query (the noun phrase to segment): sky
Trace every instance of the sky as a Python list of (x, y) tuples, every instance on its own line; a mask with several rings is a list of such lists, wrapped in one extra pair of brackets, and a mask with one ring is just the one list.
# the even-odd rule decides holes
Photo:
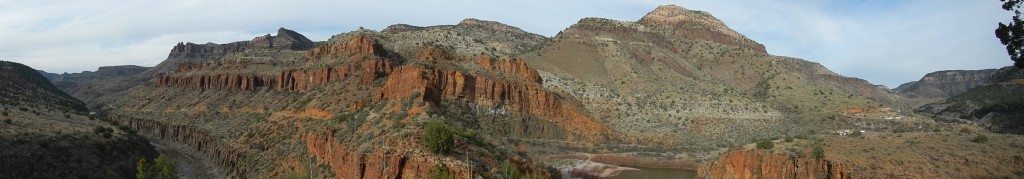
[(827, 0), (640, 0), (636, 1), (548, 0), (483, 1), (477, 0), (424, 1), (420, 0), (334, 1), (293, 0), (289, 1), (239, 0), (210, 1), (206, 0), (146, 1), (0, 0), (0, 60), (16, 61), (47, 72), (70, 72), (93, 71), (102, 66), (125, 65), (153, 66), (164, 60), (173, 46), (179, 42), (220, 43), (249, 40), (257, 36), (275, 32), (280, 27), (292, 29), (315, 41), (327, 40), (331, 35), (352, 31), (361, 27), (373, 30), (381, 30), (389, 25), (401, 23), (422, 26), (456, 24), (463, 19), (470, 18), (497, 21), (550, 37), (585, 17), (597, 17), (627, 21), (636, 21), (659, 5), (674, 4), (693, 10), (707, 11), (735, 30), (764, 45), (770, 54), (794, 57), (817, 62), (842, 75), (861, 78), (873, 83), (894, 87), (902, 83), (919, 79), (928, 72), (960, 69), (967, 70), (997, 68), (1012, 64), (993, 32), (999, 21), (1009, 21), (1012, 14), (1001, 9), (999, 0), (871, 0), (849, 1)]

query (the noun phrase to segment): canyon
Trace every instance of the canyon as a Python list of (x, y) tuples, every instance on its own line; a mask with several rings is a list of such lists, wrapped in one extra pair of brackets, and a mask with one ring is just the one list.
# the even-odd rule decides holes
[[(708, 12), (664, 4), (633, 22), (593, 17), (581, 19), (551, 38), (498, 22), (469, 18), (452, 25), (418, 26), (397, 23), (379, 31), (362, 29), (336, 34), (323, 41), (314, 41), (295, 31), (280, 27), (276, 33), (224, 44), (180, 42), (171, 46), (166, 59), (154, 67), (124, 66), (102, 67), (95, 72), (56, 74), (41, 72), (55, 86), (42, 91), (66, 92), (68, 96), (55, 99), (81, 111), (89, 111), (143, 137), (189, 151), (184, 153), (213, 166), (212, 176), (231, 178), (278, 178), (296, 176), (315, 178), (426, 178), (443, 175), (455, 178), (546, 178), (610, 176), (604, 173), (632, 167), (695, 171), (702, 178), (821, 178), (922, 177), (897, 170), (896, 165), (924, 172), (934, 169), (973, 170), (968, 166), (933, 166), (921, 161), (953, 161), (972, 152), (967, 149), (933, 151), (944, 146), (969, 146), (984, 150), (1005, 150), (980, 157), (984, 162), (1019, 152), (1021, 148), (1001, 147), (1020, 145), (1020, 136), (991, 133), (968, 123), (997, 117), (1015, 108), (979, 107), (950, 114), (947, 108), (928, 107), (956, 101), (994, 84), (1013, 89), (1020, 80), (1019, 70), (942, 71), (928, 74), (920, 80), (890, 90), (858, 78), (840, 75), (813, 61), (769, 54), (765, 46), (735, 31)], [(996, 166), (974, 167), (996, 172), (934, 175), (949, 177), (1020, 177), (1019, 162)], [(872, 165), (880, 154), (910, 149), (928, 151), (917, 158), (889, 157), (885, 166)], [(996, 123), (1008, 128), (988, 128), (995, 132), (1018, 131), (1017, 124)], [(972, 142), (967, 138), (984, 135), (992, 138), (993, 145)], [(591, 171), (577, 170), (580, 162), (600, 167)], [(889, 142), (887, 146), (870, 146), (871, 141)], [(944, 145), (919, 144), (924, 140)], [(851, 130), (861, 134), (847, 137)], [(761, 147), (766, 141), (774, 147)]]

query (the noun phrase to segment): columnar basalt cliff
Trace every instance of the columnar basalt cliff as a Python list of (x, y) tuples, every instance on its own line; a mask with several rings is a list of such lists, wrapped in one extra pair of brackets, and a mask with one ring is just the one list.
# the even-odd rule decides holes
[(698, 175), (708, 178), (731, 178), (741, 179), (762, 178), (826, 178), (839, 179), (850, 178), (852, 168), (839, 162), (823, 159), (795, 158), (782, 154), (774, 154), (764, 151), (733, 151), (722, 156), (716, 161), (707, 164), (698, 170)]
[(197, 151), (204, 153), (212, 162), (220, 167), (222, 171), (233, 177), (243, 177), (250, 172), (248, 166), (253, 164), (242, 161), (242, 157), (243, 151), (227, 146), (215, 138), (210, 137), (203, 131), (187, 125), (174, 125), (152, 120), (119, 115), (111, 115), (111, 119), (127, 126), (133, 130), (141, 132), (151, 137), (187, 145)]

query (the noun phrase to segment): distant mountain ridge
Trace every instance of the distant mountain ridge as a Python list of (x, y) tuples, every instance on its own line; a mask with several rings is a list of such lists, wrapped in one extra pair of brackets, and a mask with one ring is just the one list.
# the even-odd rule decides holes
[(925, 75), (919, 80), (906, 83), (894, 89), (897, 92), (909, 97), (918, 98), (947, 98), (966, 91), (975, 87), (992, 83), (988, 80), (996, 73), (997, 69), (986, 69), (984, 70), (948, 70), (932, 72)]

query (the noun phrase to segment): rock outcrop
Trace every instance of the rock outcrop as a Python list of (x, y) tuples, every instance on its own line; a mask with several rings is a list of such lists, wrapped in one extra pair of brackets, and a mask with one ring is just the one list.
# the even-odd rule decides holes
[(170, 74), (156, 74), (156, 87), (181, 87), (194, 90), (216, 89), (221, 90), (238, 90), (251, 91), (261, 87), (269, 87), (281, 91), (307, 91), (313, 87), (355, 76), (359, 77), (360, 84), (371, 84), (377, 78), (387, 75), (395, 67), (390, 60), (379, 58), (380, 46), (373, 39), (363, 36), (359, 36), (344, 44), (330, 45), (323, 46), (307, 51), (310, 64), (320, 59), (336, 59), (333, 67), (306, 67), (294, 69), (285, 69), (274, 75), (259, 75), (255, 73), (268, 73), (268, 71), (249, 72), (253, 74), (224, 73), (220, 70), (249, 70), (246, 64), (236, 64), (206, 63), (202, 64), (184, 63), (179, 63)]
[(464, 99), (470, 101), (477, 105), (489, 108), (501, 108), (506, 107), (514, 111), (537, 116), (547, 118), (571, 132), (592, 141), (602, 141), (607, 139), (608, 129), (601, 123), (579, 111), (576, 107), (564, 102), (565, 98), (546, 91), (537, 83), (516, 82), (512, 80), (489, 78), (453, 70), (437, 69), (431, 70), (413, 66), (403, 66), (395, 70), (389, 77), (385, 85), (376, 92), (375, 101), (390, 100), (402, 100), (413, 94), (421, 94), (416, 100), (429, 101), (439, 105), (443, 100)]
[(850, 178), (852, 170), (850, 166), (844, 165), (843, 163), (826, 159), (795, 158), (782, 154), (774, 154), (764, 151), (733, 151), (722, 156), (716, 161), (707, 164), (698, 170), (698, 176), (709, 178), (727, 178), (738, 179), (761, 178), (828, 178), (837, 179)]
[(989, 79), (998, 69), (987, 69), (985, 70), (954, 70), (938, 71), (927, 74), (919, 80), (901, 89), (897, 87), (897, 91), (902, 95), (915, 98), (947, 98), (964, 92), (975, 87), (991, 83)]
[(243, 152), (222, 143), (217, 139), (207, 135), (204, 131), (200, 130), (188, 125), (172, 124), (151, 120), (119, 115), (111, 115), (111, 119), (129, 127), (133, 130), (141, 132), (147, 136), (169, 141), (175, 142), (186, 145), (196, 151), (204, 153), (214, 164), (219, 166), (222, 171), (233, 177), (243, 177), (250, 172), (250, 166), (256, 164), (243, 162), (242, 157)]
[(469, 169), (464, 166), (449, 164), (452, 161), (443, 161), (437, 158), (414, 153), (396, 150), (376, 150), (371, 153), (364, 153), (360, 152), (356, 149), (349, 149), (334, 139), (336, 131), (328, 131), (323, 133), (309, 133), (303, 136), (303, 141), (306, 145), (308, 152), (316, 158), (318, 162), (327, 164), (338, 178), (427, 178), (431, 173), (431, 169), (436, 165), (443, 165), (458, 178), (471, 178)]
[(727, 45), (752, 49), (763, 53), (767, 53), (764, 46), (727, 27), (723, 22), (712, 16), (710, 13), (702, 11), (694, 11), (675, 5), (664, 5), (658, 7), (654, 10), (641, 18), (638, 22), (652, 25), (669, 27), (675, 35), (680, 35), (690, 39), (705, 40)]

